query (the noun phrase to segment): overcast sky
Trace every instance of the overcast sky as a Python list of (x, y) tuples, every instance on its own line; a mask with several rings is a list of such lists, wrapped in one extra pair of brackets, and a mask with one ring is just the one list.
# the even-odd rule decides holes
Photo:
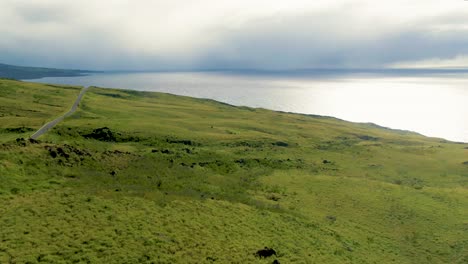
[(155, 69), (209, 69), (250, 68), (263, 69), (395, 67), (468, 67), (468, 1), (460, 0), (372, 0), (183, 0), (106, 0), (0, 0), (0, 62), (21, 65), (91, 69), (127, 69), (132, 70)]

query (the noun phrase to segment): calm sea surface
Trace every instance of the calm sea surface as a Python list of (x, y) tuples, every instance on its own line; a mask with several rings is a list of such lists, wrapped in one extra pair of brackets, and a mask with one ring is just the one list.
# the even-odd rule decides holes
[(145, 91), (156, 91), (202, 98), (209, 98), (235, 105), (240, 105), (292, 112), (331, 116), (354, 122), (370, 122), (387, 127), (414, 131), (429, 136), (444, 138), (450, 140), (468, 142), (468, 73), (459, 72), (447, 74), (403, 74), (397, 73), (387, 74), (360, 74), (356, 73), (346, 74), (306, 74), (279, 74), (216, 72), (158, 72), (154, 73), (106, 73), (75, 77), (56, 77), (39, 79), (30, 81), (59, 84), (67, 84), (131, 89)]

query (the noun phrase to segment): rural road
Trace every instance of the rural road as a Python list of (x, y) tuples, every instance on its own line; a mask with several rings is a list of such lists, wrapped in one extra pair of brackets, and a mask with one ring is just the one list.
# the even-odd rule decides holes
[(69, 111), (63, 115), (57, 118), (52, 121), (47, 123), (43, 126), (30, 137), (32, 139), (36, 139), (45, 133), (51, 128), (61, 121), (65, 118), (71, 115), (76, 111), (81, 100), (83, 96), (89, 88), (90, 87), (84, 87), (81, 91), (78, 97), (73, 105)]

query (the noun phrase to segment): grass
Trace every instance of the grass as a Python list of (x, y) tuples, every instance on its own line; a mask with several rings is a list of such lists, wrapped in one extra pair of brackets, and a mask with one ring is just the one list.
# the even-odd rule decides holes
[[(91, 88), (85, 96), (77, 112), (40, 138), (38, 143), (15, 139), (29, 136), (42, 124), (67, 111), (80, 91), (75, 87), (59, 87), (0, 79), (0, 132), (0, 226), (0, 259), (0, 263), (213, 263), (272, 263), (275, 259), (282, 263), (466, 263), (468, 259), (468, 164), (468, 144), (455, 143), (407, 132), (385, 129), (369, 124), (358, 124), (327, 117), (310, 116), (228, 105), (213, 101), (165, 94), (98, 88)], [(273, 248), (278, 255), (262, 259), (253, 254), (265, 247)]]
[(32, 83), (3, 79), (0, 78), (0, 116), (1, 120), (0, 133), (0, 142), (10, 141), (17, 138), (26, 137), (46, 123), (54, 119), (59, 115), (68, 111), (71, 107), (70, 103), (77, 97), (80, 91), (80, 87), (67, 86), (39, 85)]

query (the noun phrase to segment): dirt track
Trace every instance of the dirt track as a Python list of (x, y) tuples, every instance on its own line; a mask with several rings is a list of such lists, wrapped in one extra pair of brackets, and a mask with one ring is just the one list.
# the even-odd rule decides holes
[(90, 87), (86, 87), (81, 90), (81, 91), (78, 97), (73, 105), (69, 111), (63, 115), (57, 118), (52, 121), (47, 123), (43, 126), (30, 137), (32, 139), (36, 139), (45, 133), (51, 128), (61, 121), (65, 118), (71, 115), (76, 111), (83, 96), (89, 88)]

